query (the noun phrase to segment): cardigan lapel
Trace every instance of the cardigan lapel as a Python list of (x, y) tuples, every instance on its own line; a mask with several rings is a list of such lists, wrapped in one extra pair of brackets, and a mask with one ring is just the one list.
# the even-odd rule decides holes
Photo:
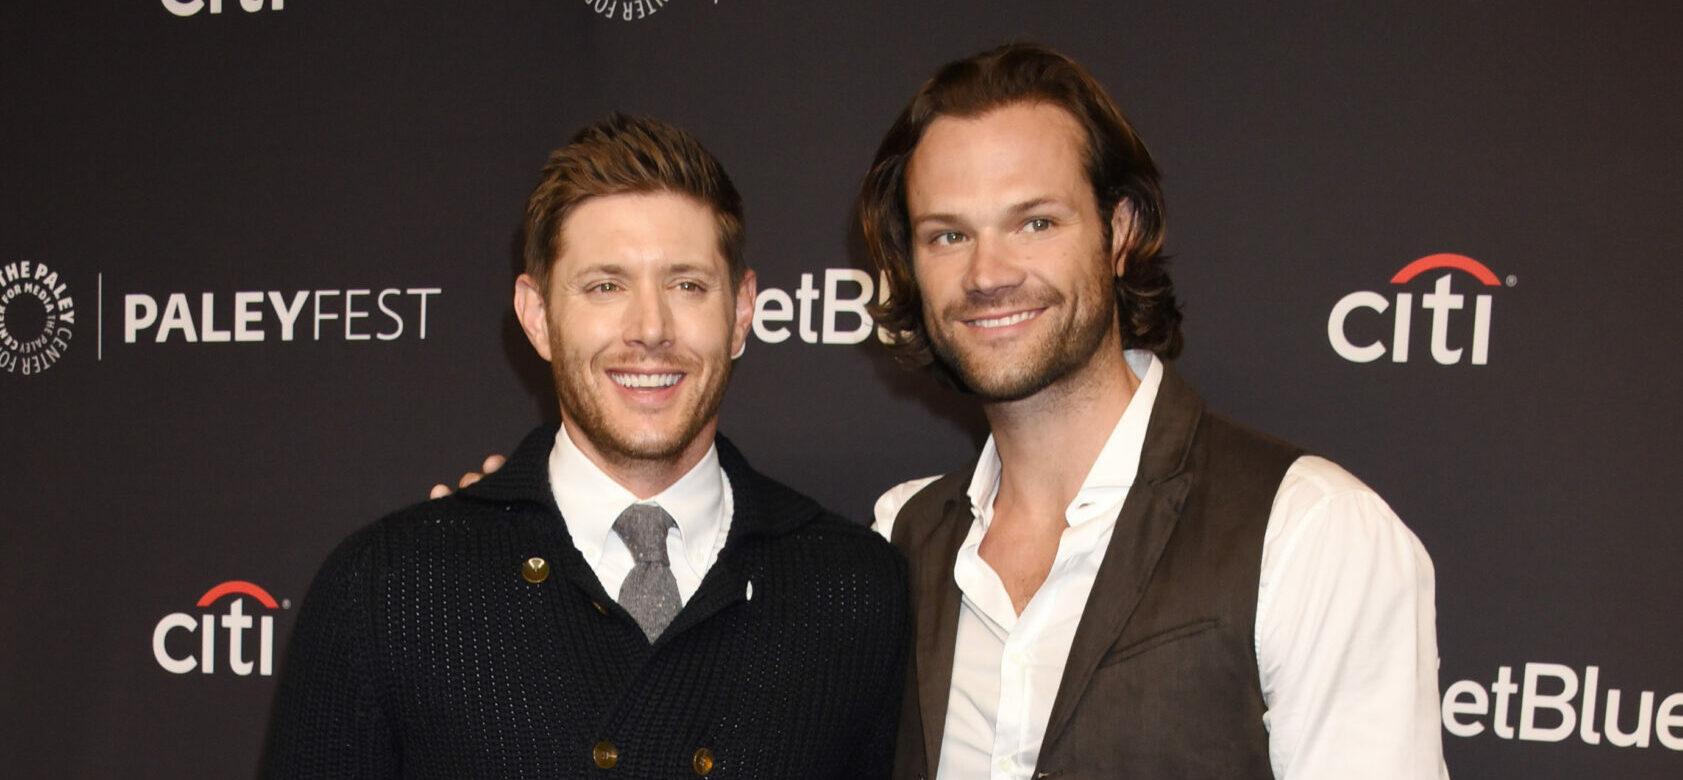
[(722, 555), (709, 569), (696, 591), (657, 639), (656, 644), (667, 642), (710, 618), (731, 605), (745, 600), (745, 593), (749, 578)]
[(1145, 591), (1154, 568), (1176, 526), (1194, 475), (1186, 471), (1186, 459), (1204, 407), (1201, 400), (1166, 363), (1142, 450), (1139, 472), (1119, 514), (1116, 526), (1081, 617), (1049, 717), (1040, 755), (1048, 755), (1076, 710), (1101, 658), (1118, 640)]
[[(758, 539), (778, 536), (799, 528), (818, 516), (822, 509), (810, 499), (754, 471), (734, 445), (721, 435), (716, 438), (720, 461), (732, 488), (733, 514), (725, 546), (693, 596), (656, 642), (676, 636), (744, 598), (749, 575), (732, 561)], [(538, 505), (549, 522), (542, 523), (539, 531), (556, 557), (552, 568), (604, 610), (634, 622), (612, 595), (608, 594), (593, 570), (578, 551), (555, 503), (548, 476), (548, 458), (558, 427), (551, 424), (530, 432), (503, 468), (459, 493), (464, 498), (494, 502), (522, 502)]]
[[(535, 506), (540, 512), (524, 517), (519, 523), (523, 534), (534, 543), (531, 552), (542, 552), (548, 556), (552, 571), (579, 591), (597, 607), (626, 621), (636, 623), (606, 590), (595, 573), (574, 544), (570, 531), (556, 504), (549, 480), (548, 459), (559, 427), (551, 424), (537, 428), (527, 435), (502, 468), (457, 493), (461, 498), (496, 503), (523, 503)], [(512, 561), (511, 569), (518, 569), (520, 561)], [(566, 614), (557, 608), (556, 614)]]
[(716, 438), (721, 466), (729, 480), (733, 509), (730, 530), (718, 558), (704, 576), (697, 590), (656, 642), (667, 641), (700, 624), (732, 605), (746, 600), (751, 574), (742, 565), (744, 552), (764, 539), (789, 533), (818, 517), (823, 510), (816, 502), (758, 473), (725, 437)]

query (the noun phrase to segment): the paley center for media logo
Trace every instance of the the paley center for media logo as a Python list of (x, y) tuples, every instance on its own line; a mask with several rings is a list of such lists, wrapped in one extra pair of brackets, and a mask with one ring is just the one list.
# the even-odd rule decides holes
[[(1389, 280), (1394, 287), (1392, 296), (1369, 290), (1350, 292), (1334, 304), (1326, 323), (1327, 340), (1338, 355), (1351, 362), (1368, 363), (1388, 357), (1391, 362), (1408, 363), (1423, 351), (1438, 365), (1486, 365), (1490, 362), (1494, 290), (1516, 283), (1511, 275), (1504, 281), (1482, 262), (1462, 254), (1442, 253), (1425, 256), (1404, 265)], [(1427, 344), (1424, 351), (1414, 345), (1416, 298), (1420, 312), (1427, 321)], [(1456, 290), (1455, 279), (1471, 280), (1475, 292), (1470, 296)], [(1430, 282), (1428, 289), (1420, 282)]]
[[(583, 0), (586, 6), (597, 14), (606, 18), (624, 21), (636, 21), (649, 17), (666, 7), (672, 0)], [(719, 0), (711, 0), (712, 4), (717, 4)]]
[(152, 636), (152, 649), (158, 666), (174, 674), (185, 674), (197, 670), (205, 675), (229, 671), (238, 676), (272, 676), (274, 664), (275, 614), (290, 607), (290, 601), (279, 601), (260, 585), (244, 580), (228, 580), (212, 586), (196, 601), (197, 612), (175, 612), (164, 616), (155, 626)]
[(20, 260), (0, 264), (0, 371), (7, 374), (36, 375), (53, 366), (66, 353), (74, 336), (77, 323), (77, 309), (68, 283), (55, 267), (38, 261)]

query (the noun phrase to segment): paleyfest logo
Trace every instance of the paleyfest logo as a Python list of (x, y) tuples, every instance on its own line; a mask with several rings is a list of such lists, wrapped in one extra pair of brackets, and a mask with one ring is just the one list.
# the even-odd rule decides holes
[(41, 373), (56, 363), (68, 349), (76, 322), (76, 308), (67, 283), (62, 280), (58, 271), (44, 263), (25, 260), (8, 263), (0, 268), (0, 369), (9, 374), (33, 375)]
[[(1451, 365), (1466, 361), (1476, 367), (1489, 363), (1493, 295), (1487, 291), (1505, 285), (1489, 267), (1469, 256), (1447, 253), (1424, 256), (1403, 266), (1388, 280), (1398, 288), (1393, 299), (1374, 291), (1357, 291), (1344, 296), (1333, 306), (1326, 325), (1328, 341), (1338, 355), (1351, 362), (1368, 363), (1389, 355), (1392, 362), (1405, 363), (1410, 360), (1415, 294), (1407, 288), (1416, 278), (1432, 274), (1433, 288), (1419, 296), (1420, 308), (1430, 313), (1430, 355), (1437, 364)], [(1470, 297), (1454, 291), (1455, 271), (1466, 275), (1484, 290)], [(1471, 303), (1471, 328), (1462, 311)], [(1512, 274), (1504, 281), (1509, 288), (1517, 282)], [(1351, 334), (1354, 328), (1362, 335)]]
[[(584, 0), (584, 4), (596, 13), (606, 18), (628, 21), (640, 20), (652, 15), (668, 5), (671, 0)], [(712, 0), (716, 6), (718, 0)]]

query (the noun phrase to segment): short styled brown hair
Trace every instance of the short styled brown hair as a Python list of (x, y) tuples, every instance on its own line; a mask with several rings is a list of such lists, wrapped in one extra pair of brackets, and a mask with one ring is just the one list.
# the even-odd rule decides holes
[(743, 201), (720, 162), (692, 135), (674, 126), (651, 118), (614, 113), (580, 130), (567, 145), (552, 152), (527, 203), (523, 231), (524, 271), (534, 278), (547, 296), (547, 273), (562, 251), (564, 238), (561, 227), (572, 210), (590, 198), (617, 194), (669, 192), (689, 196), (711, 208), (715, 216), (720, 254), (726, 259), (733, 289), (745, 276)]
[(961, 389), (954, 372), (934, 355), (922, 319), (922, 301), (912, 268), (905, 180), (907, 164), (927, 128), (940, 116), (973, 117), (1014, 103), (1044, 103), (1065, 109), (1083, 129), (1085, 172), (1095, 194), (1108, 247), (1111, 238), (1109, 214), (1124, 200), (1132, 210), (1133, 228), (1122, 249), (1128, 258), (1114, 286), (1124, 347), (1150, 350), (1167, 360), (1181, 351), (1180, 314), (1161, 252), (1164, 233), (1163, 198), (1156, 167), (1144, 145), (1120, 110), (1088, 71), (1068, 57), (1038, 44), (1014, 43), (944, 65), (917, 92), (883, 138), (856, 204), (866, 247), (875, 269), (886, 278), (888, 300), (871, 308), (877, 322), (895, 335), (889, 347), (900, 361), (919, 366), (931, 366)]

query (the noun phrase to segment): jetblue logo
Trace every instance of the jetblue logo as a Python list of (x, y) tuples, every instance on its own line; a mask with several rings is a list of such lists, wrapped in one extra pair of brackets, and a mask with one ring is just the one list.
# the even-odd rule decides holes
[[(845, 345), (861, 343), (871, 336), (874, 324), (867, 309), (873, 297), (886, 297), (887, 287), (862, 270), (850, 268), (826, 268), (822, 273), (822, 284), (818, 282), (819, 274), (801, 273), (799, 287), (792, 292), (769, 286), (760, 288), (757, 296), (753, 324), (754, 335), (761, 341), (770, 344), (782, 343), (795, 336), (803, 343)], [(877, 328), (879, 339), (887, 343), (886, 330)]]
[(1525, 663), (1516, 681), (1513, 666), (1499, 666), (1495, 681), (1488, 685), (1476, 680), (1460, 680), (1448, 686), (1442, 697), (1441, 714), (1444, 729), (1455, 737), (1470, 738), (1489, 733), (1500, 739), (1542, 742), (1560, 742), (1575, 738), (1585, 744), (1644, 749), (1656, 743), (1672, 751), (1683, 751), (1683, 692), (1661, 696), (1651, 690), (1636, 691), (1604, 685), (1599, 666), (1588, 665), (1580, 671), (1567, 665), (1551, 663)]

